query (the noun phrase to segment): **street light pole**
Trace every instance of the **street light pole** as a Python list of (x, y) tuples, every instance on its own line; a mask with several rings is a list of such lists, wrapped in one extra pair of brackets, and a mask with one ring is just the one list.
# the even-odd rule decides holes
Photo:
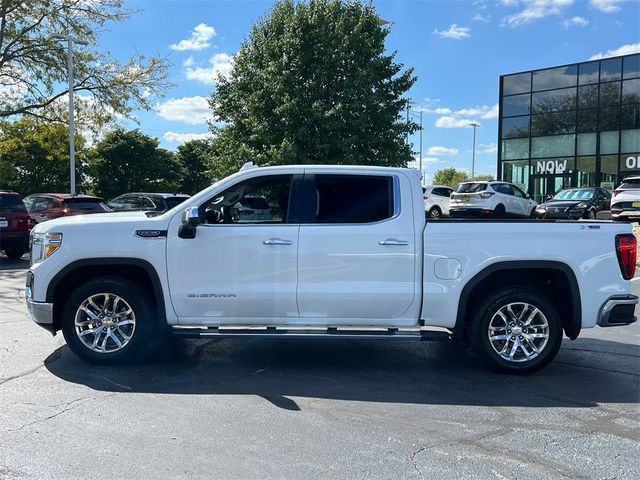
[(480, 124), (477, 122), (473, 122), (468, 124), (473, 127), (473, 142), (472, 159), (471, 180), (473, 180), (475, 176), (475, 153), (476, 133), (476, 129)]
[(55, 35), (53, 38), (67, 41), (67, 73), (68, 81), (69, 103), (69, 140), (70, 162), (70, 191), (71, 195), (76, 195), (75, 146), (75, 133), (74, 110), (74, 87), (73, 64), (73, 44), (87, 45), (88, 43), (82, 40), (73, 37), (70, 35)]
[(419, 167), (421, 179), (421, 183), (422, 182), (423, 176), (423, 112), (421, 109), (419, 113), (420, 121), (420, 144), (419, 142), (420, 147), (419, 148), (420, 152)]

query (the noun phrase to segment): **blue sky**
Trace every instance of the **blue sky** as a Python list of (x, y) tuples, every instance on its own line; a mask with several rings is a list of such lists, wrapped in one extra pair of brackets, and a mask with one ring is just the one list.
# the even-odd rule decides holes
[[(448, 166), (471, 170), (472, 130), (468, 122), (479, 121), (476, 142), (476, 173), (496, 174), (498, 81), (501, 74), (582, 61), (598, 56), (618, 55), (640, 51), (640, 0), (463, 0), (443, 1), (421, 0), (374, 1), (380, 17), (390, 23), (391, 32), (387, 40), (388, 51), (397, 51), (396, 61), (414, 67), (418, 80), (409, 93), (417, 109), (423, 111), (423, 162), (427, 184), (435, 170)], [(137, 112), (141, 130), (160, 139), (165, 148), (174, 149), (185, 140), (202, 137), (208, 133), (206, 121), (212, 114), (205, 102), (212, 90), (214, 74), (229, 72), (234, 55), (255, 20), (268, 13), (274, 2), (263, 0), (184, 0), (136, 0), (127, 4), (141, 11), (123, 23), (113, 25), (100, 36), (98, 46), (123, 59), (135, 53), (166, 55), (173, 64), (169, 78), (175, 85), (164, 98), (157, 101), (155, 112)], [(418, 136), (412, 138), (417, 155)]]

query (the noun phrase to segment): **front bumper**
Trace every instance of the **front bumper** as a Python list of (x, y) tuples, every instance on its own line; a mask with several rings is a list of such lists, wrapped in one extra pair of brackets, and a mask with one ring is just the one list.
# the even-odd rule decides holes
[(28, 313), (31, 319), (39, 325), (52, 333), (55, 333), (53, 322), (53, 303), (37, 302), (32, 299), (31, 287), (27, 286), (25, 290), (25, 295)]
[(569, 210), (557, 208), (549, 208), (551, 209), (541, 210), (536, 209), (535, 214), (537, 218), (546, 219), (561, 219), (578, 220), (584, 217), (585, 212), (583, 209), (577, 210)]
[(619, 295), (611, 297), (605, 301), (600, 309), (598, 317), (598, 325), (602, 327), (623, 326), (633, 323), (638, 319), (634, 316), (635, 308), (639, 301), (638, 297), (634, 295)]

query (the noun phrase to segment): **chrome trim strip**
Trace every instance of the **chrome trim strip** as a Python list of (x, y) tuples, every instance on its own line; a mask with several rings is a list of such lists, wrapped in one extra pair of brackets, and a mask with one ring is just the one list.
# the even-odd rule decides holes
[(27, 297), (26, 301), (29, 315), (32, 320), (37, 323), (42, 324), (46, 324), (50, 325), (53, 324), (53, 303), (35, 302)]
[(638, 297), (634, 295), (625, 295), (623, 296), (614, 296), (605, 301), (600, 310), (598, 317), (598, 326), (604, 327), (618, 325), (628, 325), (626, 324), (615, 324), (617, 323), (609, 324), (609, 318), (611, 313), (616, 306), (623, 305), (637, 305), (639, 301)]

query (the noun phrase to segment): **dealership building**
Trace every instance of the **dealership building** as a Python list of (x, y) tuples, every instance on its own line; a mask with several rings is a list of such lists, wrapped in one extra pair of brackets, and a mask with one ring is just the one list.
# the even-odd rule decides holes
[(625, 176), (640, 175), (640, 53), (500, 76), (498, 174), (499, 179), (517, 184), (537, 201), (564, 188), (588, 186), (601, 186), (611, 191)]

